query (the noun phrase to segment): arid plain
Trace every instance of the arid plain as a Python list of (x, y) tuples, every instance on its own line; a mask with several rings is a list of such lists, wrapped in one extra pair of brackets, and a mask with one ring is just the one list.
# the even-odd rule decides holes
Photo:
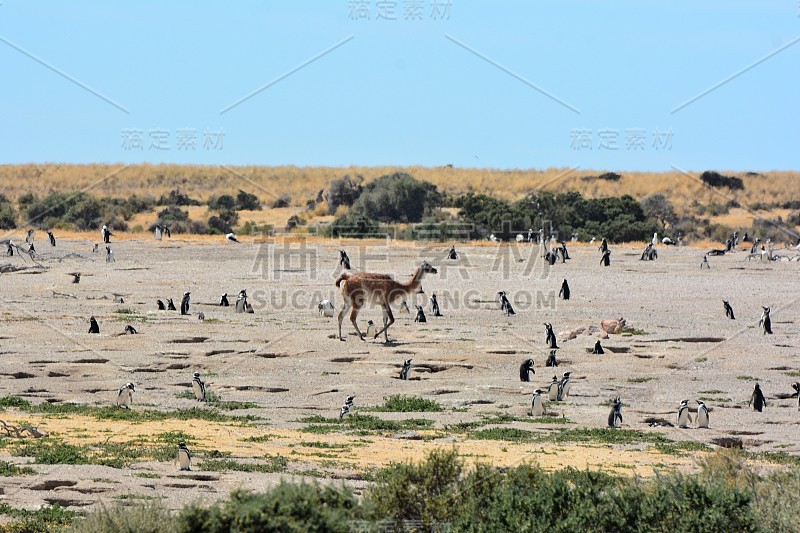
[[(359, 491), (379, 468), (393, 461), (418, 460), (430, 449), (455, 447), (469, 460), (504, 465), (535, 461), (548, 468), (577, 467), (648, 476), (660, 469), (689, 469), (722, 438), (740, 439), (755, 461), (771, 465), (769, 451), (800, 455), (800, 413), (790, 385), (799, 377), (800, 263), (746, 261), (744, 252), (709, 258), (711, 269), (699, 269), (704, 249), (660, 246), (656, 262), (639, 261), (643, 245), (612, 246), (612, 266), (600, 267), (596, 245), (573, 243), (567, 264), (543, 265), (538, 247), (527, 244), (456, 244), (460, 259), (445, 259), (451, 243), (260, 239), (244, 237), (239, 245), (218, 237), (174, 236), (159, 242), (144, 234), (112, 241), (116, 262), (90, 250), (97, 237), (59, 239), (55, 249), (37, 232), (37, 262), (16, 255), (0, 261), (28, 269), (0, 274), (0, 397), (19, 396), (32, 404), (8, 405), (0, 414), (5, 423), (35, 425), (49, 438), (0, 438), (0, 459), (33, 468), (34, 473), (4, 477), (0, 499), (16, 507), (55, 503), (76, 508), (155, 498), (174, 508), (198, 499), (217, 499), (240, 487), (258, 489), (288, 476), (347, 483)], [(396, 323), (389, 330), (390, 342), (358, 339), (346, 318), (344, 343), (336, 338), (336, 319), (320, 316), (316, 304), (325, 297), (341, 310), (341, 297), (335, 287), (340, 249), (348, 250), (354, 269), (386, 273), (405, 281), (424, 259), (439, 269), (421, 282), (426, 294), (409, 294), (410, 315), (395, 308)], [(564, 402), (547, 402), (547, 418), (529, 419), (531, 392), (571, 370), (572, 392)], [(710, 429), (652, 426), (645, 419), (664, 419), (674, 425), (680, 400), (704, 400), (710, 409)], [(422, 397), (442, 409), (428, 412), (386, 412), (386, 399), (395, 395)], [(605, 355), (590, 355), (602, 319), (625, 317), (631, 332), (602, 339)], [(112, 407), (119, 387), (130, 381), (137, 387), (131, 414), (116, 416)], [(190, 395), (192, 372), (199, 371), (219, 402), (199, 405)], [(255, 313), (244, 315), (217, 305), (223, 292), (233, 303), (241, 289), (247, 289)], [(559, 368), (546, 368), (545, 321), (553, 324), (559, 343)], [(67, 465), (41, 458), (56, 444), (73, 444), (81, 459)], [(186, 440), (194, 455), (192, 472), (178, 472), (173, 453), (177, 439)], [(184, 291), (191, 291), (191, 316), (157, 309), (156, 300), (173, 298), (178, 305)], [(605, 429), (611, 397), (619, 395), (623, 403), (623, 430)], [(769, 403), (762, 414), (746, 406), (756, 382), (760, 382)], [(771, 307), (774, 335), (764, 335), (757, 327), (762, 305)], [(536, 371), (532, 384), (519, 382), (519, 363), (533, 357)], [(508, 292), (517, 314), (508, 318), (499, 310), (497, 291)], [(356, 416), (338, 423), (339, 406), (354, 393)], [(431, 317), (427, 297), (436, 293), (444, 317)], [(425, 306), (428, 323), (414, 323), (413, 303)], [(382, 317), (374, 306), (360, 313), (360, 325)], [(397, 378), (404, 359), (414, 362), (408, 382)], [(569, 302), (556, 297), (565, 277), (573, 290)], [(721, 300), (731, 301), (737, 320), (726, 319)], [(90, 315), (97, 318), (101, 334), (88, 334)], [(594, 328), (567, 341), (568, 331)], [(139, 330), (137, 335), (122, 334), (127, 323)], [(73, 285), (71, 272), (82, 272), (80, 283)]]

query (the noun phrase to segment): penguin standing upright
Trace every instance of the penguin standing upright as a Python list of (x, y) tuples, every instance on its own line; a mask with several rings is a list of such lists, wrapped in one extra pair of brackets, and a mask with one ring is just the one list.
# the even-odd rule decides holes
[(543, 323), (546, 328), (546, 342), (550, 349), (558, 349), (556, 337), (553, 331), (552, 324), (548, 323)]
[(114, 254), (112, 250), (109, 246), (106, 246), (106, 263), (115, 262), (115, 258)]
[(754, 390), (748, 403), (748, 406), (753, 405), (754, 410), (762, 413), (767, 404), (765, 398), (761, 389), (759, 383), (756, 383)]
[(546, 412), (541, 394), (542, 394), (542, 389), (535, 389), (532, 399), (532, 403), (531, 416), (535, 417), (539, 417), (543, 416)]
[(710, 269), (710, 266), (707, 259), (707, 255), (704, 255), (700, 267), (702, 271), (703, 268), (707, 268)]
[(515, 312), (509, 300), (506, 295), (506, 291), (501, 291), (497, 293), (500, 297), (501, 306), (501, 310), (508, 316), (515, 315)]
[(367, 328), (362, 339), (366, 338), (370, 338), (374, 337), (374, 333), (376, 332), (376, 326), (373, 320), (369, 320), (367, 324)]
[(29, 244), (33, 244), (34, 240), (34, 229), (29, 229), (27, 235), (25, 239), (25, 242)]
[(412, 365), (412, 359), (407, 359), (409, 360), (405, 360), (402, 368), (400, 374), (400, 379), (402, 380), (406, 380), (408, 379), (408, 375), (411, 369)]
[(113, 235), (113, 234), (107, 226), (108, 225), (103, 225), (101, 232), (101, 234), (103, 238), (103, 242), (106, 244), (110, 244), (110, 236)]
[(246, 313), (248, 307), (246, 289), (242, 289), (239, 294), (236, 303), (235, 302), (236, 313)]
[(570, 298), (570, 288), (566, 278), (564, 279), (562, 283), (561, 288), (559, 292), (559, 297), (561, 297), (565, 300), (569, 300)]
[(531, 382), (530, 375), (531, 371), (535, 375), (534, 363), (534, 359), (527, 359), (520, 365), (519, 372), (520, 380), (523, 382)]
[(770, 308), (762, 306), (763, 308), (763, 312), (760, 319), (759, 326), (763, 328), (763, 334), (773, 334), (771, 327)]
[(557, 401), (558, 397), (558, 392), (560, 383), (557, 375), (554, 375), (550, 384), (548, 388), (548, 399), (551, 401)]
[(414, 321), (416, 322), (423, 323), (427, 322), (422, 306), (416, 306), (417, 308), (417, 313)]
[(135, 388), (134, 384), (129, 382), (126, 385), (119, 389), (117, 397), (116, 404), (119, 407), (130, 409), (130, 405), (132, 404), (133, 394), (135, 392)]
[(608, 242), (606, 238), (603, 238), (600, 245), (599, 250), (600, 252), (604, 252), (608, 251)]
[(552, 349), (546, 361), (546, 367), (557, 367), (559, 364), (556, 358), (556, 353), (558, 352), (554, 349)]
[(432, 295), (429, 299), (431, 305), (433, 316), (434, 316), (438, 317), (443, 316), (440, 312), (440, 308), (439, 307), (437, 298), (434, 292)]
[(169, 298), (168, 297), (167, 304), (167, 310), (174, 311), (176, 311), (177, 310), (174, 304), (173, 299)]
[(602, 255), (601, 262), (602, 265), (607, 267), (610, 266), (610, 254), (611, 254), (610, 250), (605, 250)]
[(190, 297), (190, 292), (186, 291), (184, 294), (181, 303), (180, 315), (189, 315)]
[(52, 232), (53, 231), (47, 231), (48, 236), (50, 241), (51, 246), (54, 247), (56, 246), (56, 240)]
[(596, 342), (594, 347), (592, 351), (592, 354), (604, 354), (604, 350), (601, 344), (601, 341), (598, 339)]
[(9, 240), (8, 244), (7, 245), (7, 256), (13, 256), (14, 254), (14, 244)]
[(351, 413), (353, 408), (355, 395), (350, 395), (352, 396), (348, 396), (341, 408), (339, 418), (341, 420), (347, 415)]
[(557, 397), (557, 401), (562, 401), (568, 396), (571, 385), (570, 376), (571, 372), (564, 372), (562, 379), (559, 384), (558, 389)]
[(456, 260), (458, 259), (458, 255), (456, 251), (454, 246), (452, 246), (448, 254), (448, 259), (451, 260)]
[(88, 333), (97, 334), (99, 334), (99, 326), (94, 316), (90, 316), (90, 327)]
[(346, 270), (351, 270), (351, 267), (350, 260), (345, 250), (340, 250), (340, 257), (339, 264)]
[(219, 306), (223, 306), (225, 307), (229, 306), (228, 296), (227, 293), (223, 293), (220, 301)]
[(184, 441), (179, 443), (177, 460), (179, 464), (179, 470), (184, 471), (191, 471), (191, 454)]
[(622, 403), (620, 397), (615, 397), (613, 400), (612, 407), (608, 417), (608, 426), (612, 428), (616, 428), (620, 427), (623, 421), (622, 410)]
[(158, 310), (165, 310), (167, 309), (162, 300), (158, 299), (157, 302)]
[(797, 396), (798, 398), (798, 409), (800, 409), (800, 382), (796, 382), (792, 384), (792, 388), (796, 391), (791, 395), (793, 396)]
[(731, 305), (730, 305), (728, 301), (723, 300), (724, 307), (727, 319), (728, 318), (734, 320), (735, 318), (734, 312)]
[(707, 407), (704, 402), (700, 400), (696, 400), (698, 404), (698, 410), (696, 419), (698, 428), (709, 428), (709, 416)]
[(200, 375), (201, 375), (199, 371), (195, 371), (193, 376), (192, 385), (193, 390), (196, 400), (202, 402), (206, 402), (206, 392), (205, 383), (200, 379)]
[(680, 404), (677, 418), (678, 420), (678, 426), (681, 428), (687, 428), (691, 423), (691, 418), (689, 410), (689, 400), (682, 400)]

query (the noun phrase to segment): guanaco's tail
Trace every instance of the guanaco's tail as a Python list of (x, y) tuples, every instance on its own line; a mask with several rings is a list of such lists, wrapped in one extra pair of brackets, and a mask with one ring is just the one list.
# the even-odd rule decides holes
[(335, 287), (340, 287), (342, 281), (345, 281), (349, 279), (349, 274), (343, 272), (337, 279), (335, 283)]

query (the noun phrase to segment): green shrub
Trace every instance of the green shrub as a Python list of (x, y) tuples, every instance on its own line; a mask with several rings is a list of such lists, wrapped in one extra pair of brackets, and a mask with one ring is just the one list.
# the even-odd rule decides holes
[(171, 514), (169, 510), (158, 504), (127, 506), (117, 505), (110, 507), (103, 507), (89, 514), (83, 519), (76, 520), (67, 531), (77, 533), (176, 533), (178, 529), (178, 521), (175, 515)]
[(415, 396), (393, 395), (386, 399), (383, 405), (375, 408), (375, 411), (384, 412), (440, 412), (444, 410), (438, 402)]

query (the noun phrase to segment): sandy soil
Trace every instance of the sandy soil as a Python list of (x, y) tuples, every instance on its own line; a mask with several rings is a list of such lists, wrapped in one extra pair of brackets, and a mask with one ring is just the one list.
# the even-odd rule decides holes
[[(46, 269), (0, 274), (0, 396), (19, 395), (31, 401), (111, 405), (119, 387), (130, 380), (137, 385), (134, 409), (178, 409), (198, 406), (194, 400), (175, 396), (189, 391), (193, 370), (202, 371), (209, 389), (228, 401), (255, 402), (259, 407), (225, 413), (260, 417), (251, 424), (172, 420), (134, 424), (82, 416), (50, 417), (9, 408), (0, 417), (8, 422), (26, 421), (70, 443), (126, 442), (178, 430), (194, 437), (195, 471), (178, 473), (172, 462), (146, 461), (121, 470), (103, 466), (33, 465), (37, 475), (3, 478), (2, 500), (17, 507), (54, 503), (85, 507), (136, 496), (161, 498), (173, 508), (199, 498), (216, 499), (239, 487), (260, 489), (289, 475), (203, 471), (203, 453), (214, 449), (246, 462), (277, 453), (290, 459), (289, 473), (313, 471), (324, 479), (342, 479), (360, 491), (362, 475), (393, 461), (418, 460), (430, 449), (455, 446), (466, 458), (507, 466), (533, 460), (550, 469), (571, 466), (645, 475), (661, 468), (694, 469), (696, 455), (667, 455), (645, 445), (519, 443), (473, 439), (449, 425), (480, 420), (486, 414), (526, 417), (533, 388), (546, 388), (554, 374), (572, 371), (572, 393), (568, 400), (547, 407), (574, 423), (565, 425), (512, 421), (502, 426), (539, 432), (605, 427), (610, 397), (621, 395), (626, 429), (658, 432), (675, 441), (711, 442), (718, 437), (740, 437), (748, 450), (800, 453), (798, 399), (787, 397), (800, 369), (798, 323), (799, 262), (746, 262), (744, 253), (709, 258), (711, 270), (699, 270), (703, 250), (660, 246), (657, 262), (639, 262), (640, 247), (612, 247), (612, 267), (601, 267), (595, 246), (572, 245), (570, 262), (545, 267), (530, 245), (458, 245), (461, 260), (445, 260), (449, 244), (417, 245), (376, 241), (303, 241), (230, 244), (219, 238), (127, 239), (112, 243), (117, 261), (106, 263), (104, 254), (91, 254), (91, 237), (60, 239), (55, 249), (38, 236), (39, 261)], [(348, 249), (354, 269), (390, 273), (403, 280), (426, 258), (440, 271), (423, 279), (424, 294), (410, 294), (407, 303), (425, 305), (429, 322), (420, 324), (396, 308), (389, 343), (359, 340), (345, 319), (346, 342), (335, 339), (336, 319), (319, 316), (316, 303), (327, 297), (340, 310), (341, 298), (334, 286), (339, 248)], [(308, 433), (299, 419), (313, 415), (336, 417), (344, 398), (355, 393), (357, 410), (387, 419), (423, 418), (435, 421), (431, 430), (360, 436), (344, 432)], [(704, 398), (711, 410), (711, 429), (651, 427), (644, 419), (657, 416), (674, 423), (679, 401)], [(613, 335), (602, 341), (606, 355), (588, 354), (598, 336), (583, 334), (565, 341), (565, 332), (622, 316), (645, 335)], [(394, 393), (437, 400), (446, 410), (434, 413), (387, 413), (366, 411)], [(543, 368), (547, 353), (543, 321), (552, 323), (559, 339), (559, 369)], [(184, 291), (192, 291), (191, 317), (156, 310), (156, 299), (173, 298), (177, 306)], [(255, 314), (243, 314), (216, 305), (224, 291), (233, 304), (240, 289), (247, 289)], [(762, 414), (746, 407), (755, 382), (760, 382), (769, 405)], [(774, 335), (763, 335), (757, 326), (762, 304), (771, 306)], [(537, 371), (532, 384), (519, 382), (518, 367), (528, 357), (534, 358)], [(506, 317), (495, 302), (499, 289), (511, 295), (517, 316)], [(7, 438), (0, 459), (20, 464), (30, 459), (11, 455), (16, 443)], [(444, 317), (432, 317), (426, 298), (436, 292)], [(573, 297), (565, 302), (556, 296), (563, 279), (569, 279)], [(397, 379), (404, 358), (415, 364), (408, 382)], [(359, 323), (382, 320), (379, 308), (365, 309)], [(738, 319), (725, 319), (722, 298), (732, 303)], [(100, 324), (100, 335), (87, 334), (92, 314)], [(14, 256), (0, 261), (32, 267), (32, 261)], [(120, 335), (129, 323), (138, 329), (139, 335)], [(74, 270), (83, 273), (80, 284), (70, 283)], [(114, 293), (121, 294), (125, 303), (114, 303)]]

